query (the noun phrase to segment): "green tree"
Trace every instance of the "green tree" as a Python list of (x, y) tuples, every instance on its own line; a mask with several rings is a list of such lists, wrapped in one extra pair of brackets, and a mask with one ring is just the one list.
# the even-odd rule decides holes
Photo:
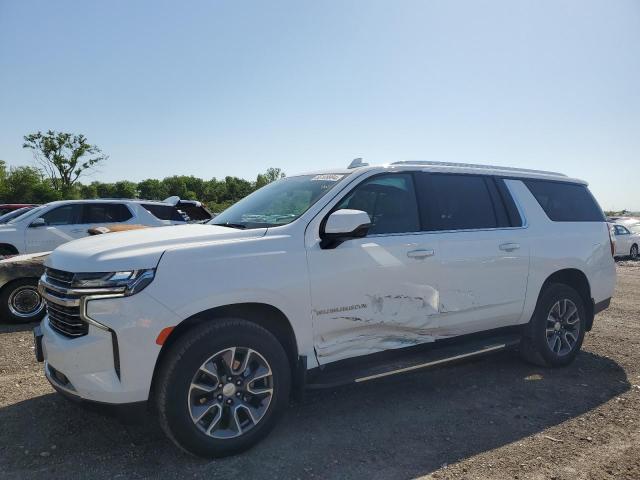
[(129, 199), (137, 198), (138, 194), (137, 184), (133, 182), (129, 181), (119, 181), (114, 184), (116, 196), (118, 198), (131, 198)]
[(156, 179), (147, 179), (138, 183), (138, 189), (140, 198), (144, 199), (155, 200), (163, 200), (169, 196), (168, 189), (165, 184), (161, 181)]
[(98, 198), (116, 198), (117, 196), (115, 185), (110, 183), (102, 183), (96, 182), (96, 189)]
[(5, 199), (7, 194), (7, 188), (6, 179), (7, 173), (6, 162), (0, 159), (0, 203), (6, 201)]
[(81, 198), (86, 199), (94, 199), (98, 198), (98, 191), (97, 186), (100, 182), (93, 182), (88, 185), (81, 185), (79, 186)]
[(6, 177), (6, 186), (5, 201), (11, 203), (44, 203), (59, 199), (60, 197), (59, 193), (54, 190), (48, 180), (43, 179), (41, 173), (37, 168), (23, 166), (13, 168), (12, 167)]
[(69, 193), (73, 186), (84, 173), (98, 165), (108, 158), (96, 145), (89, 144), (85, 136), (49, 130), (45, 133), (39, 132), (24, 136), (23, 148), (31, 150), (37, 163), (49, 177), (54, 188), (65, 195)]
[(260, 188), (272, 182), (285, 177), (285, 173), (279, 168), (270, 167), (265, 173), (257, 175), (256, 184), (256, 188)]

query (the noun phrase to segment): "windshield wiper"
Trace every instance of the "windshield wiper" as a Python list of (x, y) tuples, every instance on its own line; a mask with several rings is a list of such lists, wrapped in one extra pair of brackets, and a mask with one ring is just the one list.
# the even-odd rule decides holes
[(216, 224), (212, 224), (215, 225), (222, 226), (231, 228), (240, 229), (242, 230), (247, 228), (247, 226), (243, 224), (237, 223), (232, 223), (226, 222), (228, 223)]

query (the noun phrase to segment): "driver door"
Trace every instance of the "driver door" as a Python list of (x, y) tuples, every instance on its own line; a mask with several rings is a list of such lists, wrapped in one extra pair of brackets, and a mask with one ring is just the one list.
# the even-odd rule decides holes
[(66, 242), (86, 236), (86, 228), (81, 224), (83, 208), (82, 204), (73, 203), (53, 208), (39, 217), (44, 219), (44, 225), (37, 226), (33, 223), (27, 228), (26, 235), (26, 248), (27, 253), (33, 253), (49, 251)]
[(319, 364), (326, 364), (338, 360), (432, 341), (438, 315), (438, 293), (434, 286), (437, 276), (437, 264), (432, 256), (437, 249), (435, 236), (420, 232), (420, 223), (412, 173), (379, 174), (366, 179), (340, 200), (333, 210), (345, 208), (366, 211), (373, 223), (367, 237), (343, 242), (335, 248), (322, 249), (318, 242), (308, 246), (307, 255), (310, 275), (314, 345)]

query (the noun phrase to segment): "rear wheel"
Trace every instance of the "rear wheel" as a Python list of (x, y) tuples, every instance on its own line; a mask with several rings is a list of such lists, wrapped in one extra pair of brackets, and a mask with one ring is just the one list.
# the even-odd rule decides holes
[(156, 405), (163, 429), (176, 444), (187, 452), (204, 457), (221, 457), (246, 450), (263, 438), (273, 427), (288, 403), (290, 388), (290, 368), (286, 353), (279, 342), (270, 332), (255, 324), (242, 319), (220, 319), (195, 327), (176, 342), (164, 358), (156, 384)]
[(639, 249), (637, 244), (633, 244), (630, 250), (630, 256), (632, 260), (637, 260), (639, 257)]
[(586, 323), (586, 314), (583, 300), (576, 290), (566, 284), (551, 284), (544, 290), (539, 299), (533, 316), (522, 339), (520, 351), (524, 359), (535, 364), (554, 367), (567, 365), (574, 360), (580, 349), (584, 338)]
[(22, 279), (9, 283), (4, 287), (0, 296), (0, 314), (3, 320), (13, 323), (26, 323), (41, 320), (45, 314), (45, 307), (43, 298), (40, 295), (37, 288), (38, 279)]

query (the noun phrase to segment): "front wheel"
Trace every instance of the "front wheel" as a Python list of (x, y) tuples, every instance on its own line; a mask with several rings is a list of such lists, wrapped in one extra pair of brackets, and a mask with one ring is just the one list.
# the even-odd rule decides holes
[(249, 448), (267, 435), (288, 403), (291, 378), (287, 355), (279, 342), (270, 332), (255, 324), (242, 319), (216, 319), (191, 329), (174, 344), (164, 357), (156, 384), (156, 405), (164, 431), (179, 447), (188, 452), (202, 457), (220, 457), (240, 452)]
[(576, 290), (566, 284), (551, 284), (542, 292), (532, 318), (524, 334), (520, 348), (521, 354), (525, 360), (539, 365), (555, 367), (567, 365), (573, 361), (581, 348), (586, 328), (586, 314), (583, 300)]
[(637, 260), (639, 257), (639, 249), (637, 244), (633, 244), (630, 250), (630, 256), (632, 260)]
[(11, 282), (4, 287), (0, 296), (0, 315), (3, 320), (13, 323), (27, 323), (41, 320), (45, 314), (45, 304), (37, 289), (38, 283), (38, 279), (22, 279)]

